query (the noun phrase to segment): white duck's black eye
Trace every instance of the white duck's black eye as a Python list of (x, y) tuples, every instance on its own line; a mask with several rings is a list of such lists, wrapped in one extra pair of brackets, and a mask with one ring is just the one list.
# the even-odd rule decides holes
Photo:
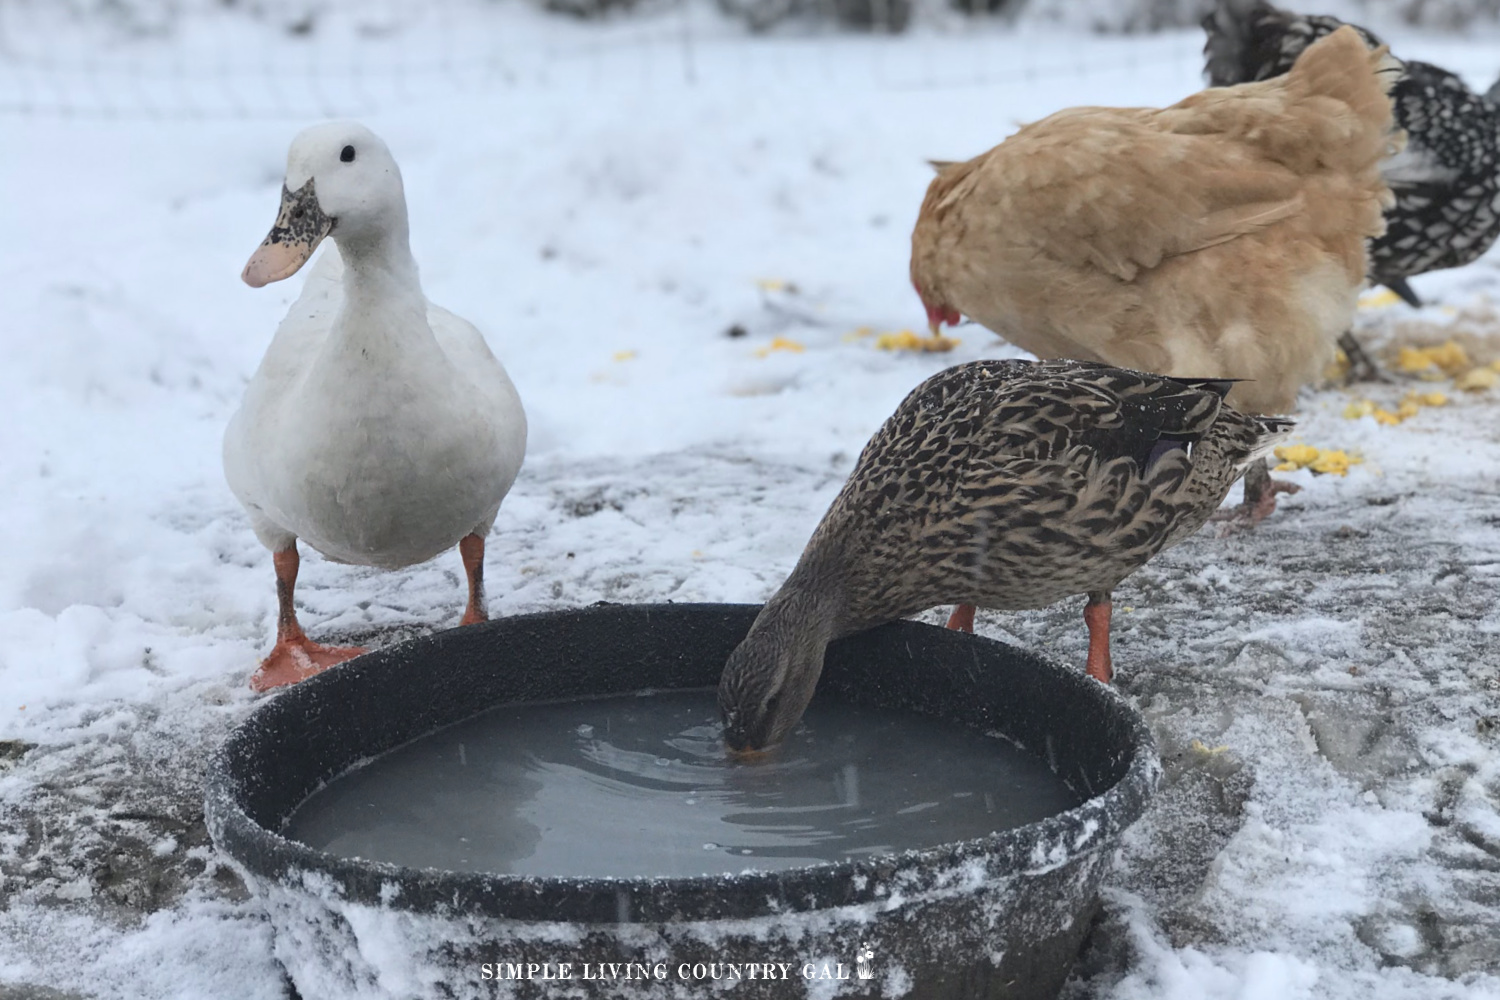
[(340, 156), (340, 161), (347, 163), (355, 161), (355, 148), (351, 145), (346, 145), (342, 150)]

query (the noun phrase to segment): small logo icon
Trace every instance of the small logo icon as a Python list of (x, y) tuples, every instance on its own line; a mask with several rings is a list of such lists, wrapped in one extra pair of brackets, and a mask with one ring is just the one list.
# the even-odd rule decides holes
[(874, 978), (873, 959), (875, 954), (873, 948), (866, 944), (862, 944), (856, 956), (856, 972), (859, 980), (869, 980)]

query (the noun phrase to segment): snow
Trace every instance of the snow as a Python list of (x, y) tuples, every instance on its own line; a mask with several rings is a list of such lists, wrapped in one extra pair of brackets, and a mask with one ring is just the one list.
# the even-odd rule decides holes
[[(405, 173), (415, 253), (430, 297), (480, 325), (517, 384), (532, 420), (529, 458), (490, 539), (486, 576), (494, 615), (615, 601), (759, 601), (781, 581), (868, 436), (914, 384), (949, 363), (1016, 352), (974, 326), (949, 356), (888, 355), (857, 330), (903, 330), (922, 321), (906, 278), (907, 237), (934, 159), (972, 156), (1022, 122), (1075, 103), (1162, 104), (1199, 87), (1195, 33), (1113, 39), (987, 24), (964, 31), (930, 11), (906, 39), (803, 35), (749, 40), (705, 13), (649, 12), (594, 27), (547, 19), (516, 6), (449, 3), (440, 30), (395, 30), (402, 66), (434, 66), (456, 52), (452, 73), (413, 74), (400, 101), (365, 67), (376, 111), (362, 117), (389, 142)], [(221, 479), (220, 434), (300, 278), (254, 292), (237, 275), (274, 218), (286, 141), (326, 104), (345, 109), (351, 63), (335, 62), (305, 102), (307, 42), (265, 29), (235, 52), (243, 23), (207, 13), (175, 36), (109, 43), (97, 78), (0, 74), (6, 118), (0, 288), (8, 319), (0, 345), (0, 524), (0, 986), (124, 998), (286, 995), (263, 911), (208, 846), (201, 819), (201, 770), (209, 750), (257, 703), (245, 684), (274, 627), (271, 566)], [(1162, 746), (1167, 778), (1151, 814), (1129, 834), (1069, 997), (1477, 999), (1500, 996), (1500, 669), (1495, 661), (1500, 390), (1471, 394), (1418, 382), (1307, 393), (1298, 440), (1363, 456), (1346, 477), (1285, 474), (1304, 488), (1255, 533), (1204, 532), (1132, 577), (1116, 594), (1118, 687), (1147, 714)], [(305, 551), (298, 598), (314, 636), (381, 642), (455, 624), (463, 601), (457, 554), (396, 574), (333, 565)], [(1361, 334), (1376, 349), (1458, 337), (1480, 361), (1500, 358), (1500, 255), (1412, 283), (1433, 305), (1366, 309)], [(1081, 664), (1085, 633), (1071, 604), (1031, 614), (981, 615), (980, 630)], [(116, 90), (111, 67), (206, 65), (233, 51), (235, 89), (248, 118), (213, 86), (176, 99), (173, 79)], [(1382, 28), (1403, 54), (1445, 64), (1485, 87), (1495, 74), (1493, 44)], [(1354, 397), (1394, 408), (1410, 388), (1443, 388), (1451, 400), (1391, 428), (1342, 416)], [(503, 48), (503, 73), (470, 72), (484, 46)], [(133, 113), (190, 98), (200, 118)], [(48, 108), (90, 109), (102, 94), (120, 114), (61, 116)], [(248, 106), (260, 84), (279, 86), (277, 100)]]

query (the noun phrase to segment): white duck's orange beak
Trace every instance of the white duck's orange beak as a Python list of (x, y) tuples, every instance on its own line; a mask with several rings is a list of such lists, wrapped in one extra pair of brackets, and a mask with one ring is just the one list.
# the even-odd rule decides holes
[(280, 210), (276, 221), (266, 239), (249, 260), (242, 273), (245, 283), (256, 288), (290, 277), (306, 263), (321, 242), (334, 228), (336, 220), (323, 213), (315, 193), (314, 180), (310, 179), (294, 193), (284, 185)]

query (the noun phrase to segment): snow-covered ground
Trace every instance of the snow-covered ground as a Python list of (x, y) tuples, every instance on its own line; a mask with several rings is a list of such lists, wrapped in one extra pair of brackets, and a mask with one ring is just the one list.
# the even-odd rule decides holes
[[(1072, 103), (1167, 104), (1199, 87), (1196, 35), (1109, 39), (922, 23), (913, 38), (744, 38), (700, 12), (590, 27), (486, 4), (441, 36), (503, 48), (503, 71), (431, 73), (363, 119), (387, 139), (405, 171), (415, 251), (429, 296), (480, 325), (521, 391), (532, 423), (528, 461), (490, 539), (487, 574), (494, 615), (611, 601), (759, 601), (779, 583), (869, 434), (918, 380), (955, 361), (1015, 353), (975, 326), (950, 356), (883, 353), (868, 334), (921, 324), (906, 276), (908, 234), (934, 159), (974, 155), (1025, 121)], [(258, 909), (206, 844), (199, 775), (209, 749), (257, 703), (245, 683), (273, 632), (271, 565), (221, 479), (218, 438), (300, 279), (253, 291), (237, 275), (274, 218), (286, 143), (303, 121), (280, 118), (155, 120), (128, 113), (119, 118), (4, 117), (0, 348), (0, 525), (0, 997), (285, 997)], [(1151, 816), (1132, 832), (1070, 997), (1500, 998), (1500, 389), (1464, 394), (1442, 380), (1307, 394), (1300, 440), (1363, 457), (1344, 477), (1291, 473), (1305, 487), (1255, 533), (1204, 533), (1150, 565), (1116, 592), (1118, 683), (1154, 721), (1170, 777)], [(299, 595), (311, 633), (383, 641), (456, 623), (463, 598), (457, 553), (397, 574), (335, 566), (305, 552)], [(1367, 341), (1382, 348), (1460, 338), (1477, 362), (1500, 358), (1500, 256), (1415, 281), (1431, 307), (1375, 306), (1361, 317)], [(1078, 606), (981, 618), (981, 629), (1081, 663), (1085, 642)], [(1396, 36), (1400, 52), (1446, 64), (1486, 87), (1500, 67), (1493, 42)], [(1412, 388), (1449, 397), (1394, 427), (1344, 415), (1361, 398), (1393, 409)], [(261, 31), (268, 85), (296, 89), (307, 76), (275, 77), (301, 41)], [(92, 79), (71, 94), (140, 110), (144, 99)], [(191, 63), (202, 33), (140, 43)], [(212, 44), (233, 51), (228, 20)]]

